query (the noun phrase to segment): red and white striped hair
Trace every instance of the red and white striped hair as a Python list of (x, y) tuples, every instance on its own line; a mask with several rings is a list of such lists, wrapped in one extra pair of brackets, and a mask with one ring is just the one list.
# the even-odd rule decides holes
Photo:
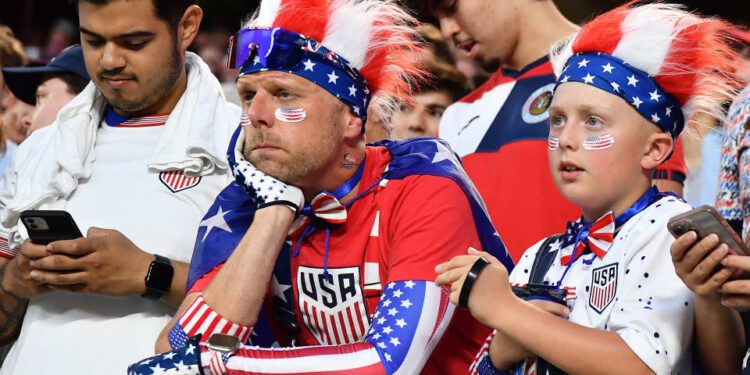
[(426, 74), (418, 59), (423, 48), (416, 26), (420, 23), (405, 11), (393, 0), (263, 0), (258, 9), (244, 24), (244, 29), (278, 27), (304, 35), (315, 40), (349, 61), (365, 77), (372, 96), (371, 108), (382, 119), (388, 119), (392, 111), (402, 103), (411, 103), (411, 91), (425, 78)]
[(737, 74), (739, 56), (731, 48), (728, 42), (731, 38), (731, 25), (718, 19), (703, 17), (686, 11), (684, 6), (676, 4), (656, 3), (644, 4), (642, 0), (635, 0), (596, 17), (559, 45), (553, 46), (550, 56), (555, 72), (559, 76), (567, 60), (576, 53), (599, 52), (611, 55), (648, 74), (665, 91), (674, 97), (679, 103), (686, 120), (696, 113), (703, 112), (719, 119), (724, 117), (723, 103), (734, 95), (739, 85)]

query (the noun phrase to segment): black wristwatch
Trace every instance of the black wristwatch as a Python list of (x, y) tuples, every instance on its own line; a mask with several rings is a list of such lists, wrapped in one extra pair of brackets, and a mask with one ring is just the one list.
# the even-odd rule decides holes
[(146, 292), (141, 296), (147, 299), (157, 300), (170, 290), (174, 273), (174, 269), (169, 259), (160, 255), (154, 254), (155, 258), (151, 263), (145, 278)]

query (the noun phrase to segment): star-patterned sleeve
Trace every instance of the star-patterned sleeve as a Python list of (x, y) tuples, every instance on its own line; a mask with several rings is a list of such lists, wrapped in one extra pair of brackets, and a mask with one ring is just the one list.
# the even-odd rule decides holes
[[(293, 348), (262, 348), (243, 345), (225, 363), (228, 374), (269, 374), (274, 373), (297, 374), (319, 373), (336, 374), (406, 374), (419, 373), (450, 322), (455, 307), (449, 303), (449, 292), (430, 281), (414, 281), (409, 280), (387, 284), (364, 342), (337, 346), (316, 346)], [(145, 360), (131, 366), (130, 374), (151, 374), (155, 363), (168, 370), (187, 363), (183, 357), (186, 348), (179, 348), (168, 353)], [(207, 369), (213, 354), (201, 343), (201, 361)], [(171, 362), (164, 356), (172, 356), (178, 360)]]
[(656, 373), (668, 373), (677, 366), (686, 352), (691, 340), (693, 324), (693, 295), (676, 274), (673, 266), (669, 249), (674, 239), (666, 229), (666, 223), (669, 218), (689, 209), (689, 205), (676, 201), (663, 203), (667, 208), (660, 215), (646, 216), (627, 234), (628, 248), (634, 251), (622, 265), (623, 278), (612, 307), (606, 330), (617, 332), (635, 354)]

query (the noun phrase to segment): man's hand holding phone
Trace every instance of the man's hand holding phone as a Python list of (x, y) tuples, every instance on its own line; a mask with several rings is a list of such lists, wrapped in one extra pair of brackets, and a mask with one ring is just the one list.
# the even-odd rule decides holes
[(47, 292), (51, 290), (47, 285), (40, 283), (31, 278), (32, 267), (29, 262), (44, 258), (48, 253), (47, 246), (43, 245), (36, 245), (28, 240), (24, 242), (18, 255), (5, 266), (2, 281), (2, 288), (6, 291), (18, 297), (28, 299)]
[(119, 231), (92, 227), (88, 231), (86, 237), (70, 240), (54, 241), (45, 247), (49, 255), (28, 262), (31, 268), (30, 277), (35, 282), (48, 285), (52, 289), (120, 296), (143, 294), (145, 292), (144, 273), (153, 259), (152, 255), (141, 250)]

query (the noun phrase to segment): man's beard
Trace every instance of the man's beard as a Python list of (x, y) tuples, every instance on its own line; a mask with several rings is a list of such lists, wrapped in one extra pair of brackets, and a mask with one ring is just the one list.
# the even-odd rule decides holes
[[(326, 124), (321, 129), (317, 139), (307, 143), (302, 147), (291, 147), (280, 137), (274, 134), (260, 130), (255, 133), (243, 150), (243, 154), (248, 161), (261, 171), (285, 183), (296, 186), (307, 180), (317, 171), (334, 157), (332, 153), (340, 147), (337, 143), (338, 138), (334, 125)], [(262, 153), (255, 153), (249, 152), (259, 144), (267, 144), (285, 151), (290, 158), (282, 161), (272, 158)]]

